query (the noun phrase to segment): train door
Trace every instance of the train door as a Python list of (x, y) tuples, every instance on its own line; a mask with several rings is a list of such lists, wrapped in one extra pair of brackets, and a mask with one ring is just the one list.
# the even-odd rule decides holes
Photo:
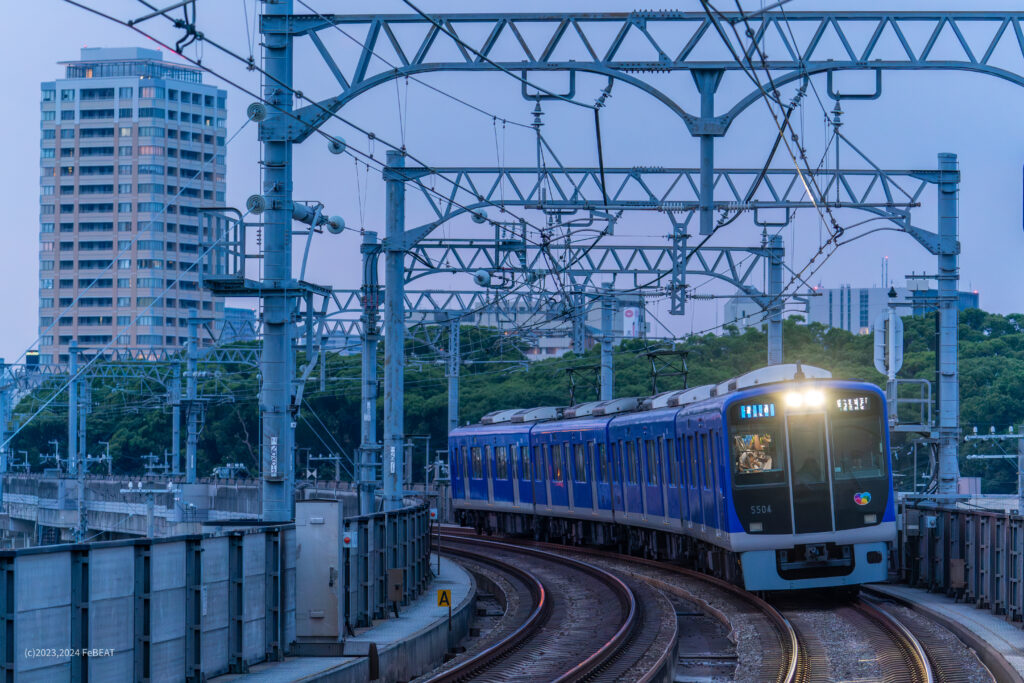
[(461, 462), (462, 478), (464, 490), (464, 498), (468, 501), (470, 498), (470, 476), (471, 472), (469, 462), (468, 450), (465, 444), (460, 447), (461, 455)]
[(622, 463), (624, 456), (623, 441), (611, 442), (612, 455), (611, 462), (612, 481), (611, 486), (613, 497), (613, 509), (625, 512), (625, 500), (623, 487), (624, 483), (624, 470)]
[(578, 444), (567, 441), (561, 446), (562, 462), (562, 477), (565, 483), (566, 504), (570, 510), (575, 510), (575, 498), (574, 493), (575, 473), (571, 471), (572, 467), (571, 463), (573, 447)]
[(660, 490), (661, 492), (662, 517), (666, 519), (669, 517), (669, 502), (670, 488), (673, 483), (670, 474), (670, 459), (667, 455), (665, 437), (661, 435), (657, 437), (657, 445), (660, 467), (659, 467), (661, 482)]
[(716, 525), (716, 536), (724, 529), (724, 520), (723, 489), (722, 485), (723, 479), (720, 469), (723, 458), (718, 430), (710, 430), (709, 434), (711, 453), (711, 468), (713, 477), (711, 484), (711, 500), (714, 510), (714, 517)]
[(831, 461), (826, 436), (825, 416), (821, 413), (791, 414), (786, 416), (787, 438), (793, 517), (793, 528), (795, 533), (811, 533), (835, 530), (832, 515), (823, 512), (833, 510), (830, 479)]
[(494, 504), (494, 468), (493, 464), (494, 448), (490, 443), (484, 446), (484, 454), (488, 503)]
[(544, 479), (547, 499), (546, 500), (549, 508), (554, 505), (554, 500), (552, 496), (552, 485), (553, 473), (551, 469), (551, 457), (550, 453), (553, 446), (545, 443), (542, 448), (542, 457), (543, 463), (540, 467), (543, 473), (542, 475)]
[(519, 486), (521, 473), (520, 462), (520, 448), (518, 444), (513, 443), (508, 446), (510, 454), (511, 477), (512, 487), (512, 501), (515, 508), (521, 505), (519, 490)]
[(697, 477), (697, 499), (700, 512), (700, 529), (707, 529), (711, 524), (711, 520), (708, 514), (708, 478), (710, 474), (708, 464), (711, 459), (708, 456), (708, 434), (702, 433), (696, 435), (697, 450), (695, 455), (698, 472)]
[(591, 510), (596, 514), (599, 508), (598, 483), (598, 478), (600, 467), (598, 461), (597, 441), (588, 441), (586, 446), (589, 457), (589, 470), (591, 501)]
[(533, 491), (534, 503), (537, 505), (547, 505), (548, 503), (546, 484), (544, 474), (544, 446), (540, 444), (532, 447), (533, 453), (532, 467), (533, 469)]

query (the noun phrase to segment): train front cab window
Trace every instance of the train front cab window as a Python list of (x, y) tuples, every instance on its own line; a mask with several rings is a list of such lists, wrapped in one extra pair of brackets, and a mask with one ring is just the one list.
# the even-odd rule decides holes
[(834, 397), (829, 402), (830, 444), (832, 460), (833, 495), (835, 500), (835, 525), (837, 530), (880, 524), (887, 505), (889, 492), (888, 463), (882, 401), (876, 396), (849, 392)]
[[(788, 481), (783, 418), (772, 409), (771, 415), (748, 417), (751, 413), (741, 410), (741, 404), (734, 404), (729, 410), (727, 426), (727, 442), (729, 464), (733, 485), (733, 499), (737, 515), (745, 530), (751, 533), (792, 533), (791, 505)], [(758, 397), (758, 401), (765, 401), (765, 397)]]

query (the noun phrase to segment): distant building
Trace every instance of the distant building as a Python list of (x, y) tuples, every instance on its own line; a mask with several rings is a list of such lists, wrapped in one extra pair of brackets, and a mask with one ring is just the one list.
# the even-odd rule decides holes
[(66, 362), (71, 340), (84, 347), (139, 348), (149, 351), (177, 350), (186, 342), (188, 311), (195, 309), (201, 318), (219, 318), (224, 302), (199, 286), (201, 232), (199, 206), (222, 204), (225, 198), (226, 91), (202, 83), (201, 69), (162, 60), (161, 51), (138, 48), (82, 48), (80, 60), (64, 62), (64, 78), (41, 83), (39, 310), (40, 363)]
[[(878, 287), (866, 288), (853, 288), (849, 285), (842, 285), (837, 288), (815, 288), (815, 295), (809, 298), (807, 306), (807, 323), (818, 323), (831, 327), (844, 329), (854, 334), (868, 334), (876, 318), (887, 311), (890, 303), (889, 288)], [(898, 309), (901, 315), (923, 315), (936, 309), (937, 290), (929, 287), (926, 280), (909, 279), (906, 287), (894, 287), (896, 294), (895, 303), (911, 303), (910, 307)], [(962, 292), (958, 293), (958, 311), (979, 307), (979, 292)]]
[(766, 314), (762, 307), (751, 299), (751, 298), (738, 294), (732, 298), (728, 299), (724, 307), (724, 326), (735, 326), (741, 331), (751, 326), (764, 329), (766, 318)]

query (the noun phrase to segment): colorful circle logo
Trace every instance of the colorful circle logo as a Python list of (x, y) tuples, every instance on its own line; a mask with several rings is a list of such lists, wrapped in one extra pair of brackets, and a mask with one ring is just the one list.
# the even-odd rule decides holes
[(854, 501), (857, 505), (862, 506), (867, 505), (871, 500), (871, 496), (870, 492), (864, 492), (860, 493), (854, 493)]

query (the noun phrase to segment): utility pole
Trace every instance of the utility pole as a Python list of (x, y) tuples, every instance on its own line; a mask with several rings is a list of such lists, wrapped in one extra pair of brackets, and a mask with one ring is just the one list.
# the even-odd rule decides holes
[(157, 488), (150, 486), (144, 486), (144, 482), (138, 482), (138, 487), (133, 487), (133, 482), (129, 481), (127, 490), (124, 488), (120, 489), (120, 494), (141, 495), (145, 496), (147, 523), (147, 531), (146, 536), (151, 539), (155, 537), (155, 502), (154, 495), (162, 493), (169, 493), (173, 495), (180, 492), (169, 483), (166, 488)]
[(385, 510), (401, 509), (405, 488), (404, 437), (404, 368), (405, 310), (404, 305), (405, 267), (404, 262), (407, 249), (405, 231), (405, 183), (429, 173), (426, 168), (406, 168), (404, 152), (389, 149), (383, 176), (386, 183), (386, 237), (384, 245), (385, 263), (385, 303), (384, 337), (385, 349), (384, 374), (384, 430), (382, 466), (382, 479)]
[(714, 230), (714, 137), (724, 135), (725, 127), (716, 121), (714, 115), (714, 95), (723, 76), (724, 70), (698, 69), (690, 71), (700, 94), (700, 118), (689, 126), (691, 134), (700, 137), (700, 187), (699, 230), (701, 235), (710, 235)]
[(385, 177), (387, 186), (385, 260), (385, 290), (384, 441), (382, 478), (385, 510), (399, 509), (402, 503), (404, 463), (404, 344), (405, 332), (404, 309), (404, 282), (405, 176), (401, 173), (405, 163), (404, 153), (391, 150), (387, 152), (387, 166)]
[(449, 337), (446, 372), (448, 383), (448, 431), (450, 432), (459, 426), (459, 389), (461, 358), (460, 317), (452, 317), (448, 323)]
[(8, 376), (10, 371), (3, 358), (0, 358), (0, 510), (5, 510), (4, 497), (5, 479), (11, 465), (10, 458), (11, 446), (8, 442), (8, 428), (11, 411)]
[(170, 401), (172, 408), (172, 444), (171, 448), (172, 454), (173, 471), (175, 475), (180, 474), (181, 470), (180, 458), (181, 454), (181, 424), (182, 374), (181, 361), (177, 360), (172, 367), (172, 375), (170, 391)]
[(614, 380), (612, 351), (613, 347), (614, 305), (614, 296), (612, 292), (610, 283), (603, 283), (601, 298), (601, 321), (602, 327), (600, 363), (600, 397), (602, 401), (612, 399), (614, 394), (613, 387)]
[(768, 348), (768, 365), (783, 364), (783, 314), (784, 308), (783, 295), (783, 272), (784, 252), (781, 235), (773, 235), (769, 237), (765, 234), (763, 238), (764, 244), (768, 251), (767, 265), (768, 271), (768, 321), (767, 326)]
[(109, 442), (101, 441), (97, 443), (105, 447), (105, 453), (102, 459), (105, 460), (107, 467), (107, 475), (110, 476), (112, 475), (112, 459), (110, 455), (110, 447)]
[(197, 399), (198, 347), (198, 329), (199, 321), (195, 310), (190, 308), (188, 322), (188, 338), (186, 350), (187, 357), (186, 378), (186, 404), (187, 426), (186, 449), (186, 483), (196, 483), (197, 473), (197, 452), (199, 421), (201, 407)]
[(361, 368), (361, 435), (358, 459), (358, 482), (360, 514), (365, 515), (375, 511), (375, 501), (381, 450), (377, 438), (377, 350), (379, 338), (378, 325), (381, 288), (378, 279), (379, 246), (376, 232), (368, 231), (363, 234), (361, 249), (363, 261), (363, 278), (361, 304), (363, 310), (361, 336), (362, 347)]
[(938, 302), (938, 406), (938, 493), (942, 496), (957, 495), (959, 474), (958, 457), (959, 414), (958, 359), (958, 252), (958, 200), (959, 178), (957, 155), (948, 153), (938, 154), (939, 175), (938, 190), (938, 273), (937, 280)]
[(78, 441), (78, 400), (79, 396), (78, 381), (78, 347), (77, 340), (72, 339), (69, 346), (69, 366), (68, 405), (68, 473), (73, 474), (77, 473), (78, 463), (77, 451)]
[[(262, 37), (264, 72), (261, 95), (267, 103), (266, 118), (259, 123), (259, 136), (263, 143), (263, 194), (267, 207), (264, 218), (263, 288), (264, 328), (261, 362), (262, 383), (260, 392), (262, 483), (262, 522), (287, 522), (294, 519), (294, 419), (292, 411), (292, 390), (295, 362), (291, 335), (293, 310), (299, 290), (293, 286), (292, 267), (292, 143), (289, 129), (292, 124), (293, 36), (289, 33), (264, 32)], [(293, 0), (264, 0), (264, 17), (290, 16), (293, 12)]]

